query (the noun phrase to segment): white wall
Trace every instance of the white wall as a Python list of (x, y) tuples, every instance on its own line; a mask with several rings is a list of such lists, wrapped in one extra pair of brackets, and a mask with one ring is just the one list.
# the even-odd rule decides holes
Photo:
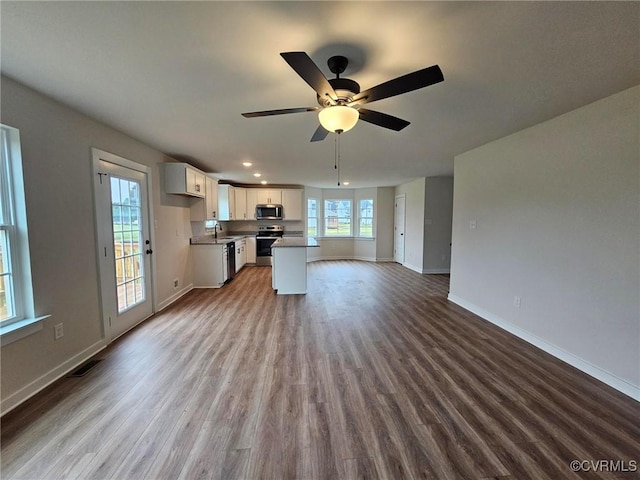
[[(456, 157), (450, 299), (510, 330), (626, 393), (640, 400), (640, 234), (639, 143), (640, 87), (635, 87)], [(520, 309), (514, 306), (514, 296), (522, 297)], [(470, 229), (470, 221), (476, 221), (476, 229)]]
[[(156, 282), (154, 286), (156, 304), (166, 304), (178, 293), (173, 288), (173, 279), (178, 278), (181, 286), (188, 288), (192, 281), (189, 260), (189, 211), (186, 199), (162, 193), (164, 178), (158, 165), (168, 159), (162, 153), (13, 81), (2, 76), (1, 94), (2, 122), (20, 130), (36, 315), (52, 314), (41, 331), (3, 347), (1, 384), (3, 413), (84, 360), (103, 346), (95, 240), (91, 166), (91, 146), (152, 167), (154, 213), (157, 226), (155, 230)], [(54, 342), (53, 324), (64, 323), (64, 338)]]

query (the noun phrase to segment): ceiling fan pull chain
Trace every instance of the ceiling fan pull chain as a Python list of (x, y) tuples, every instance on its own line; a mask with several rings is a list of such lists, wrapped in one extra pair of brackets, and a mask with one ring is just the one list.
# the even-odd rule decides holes
[(340, 154), (340, 131), (337, 131), (337, 179), (337, 183), (339, 187), (340, 185), (340, 159), (341, 161)]

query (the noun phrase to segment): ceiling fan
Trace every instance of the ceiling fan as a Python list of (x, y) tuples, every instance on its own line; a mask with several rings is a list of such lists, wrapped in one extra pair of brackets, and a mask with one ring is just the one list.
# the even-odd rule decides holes
[(444, 81), (444, 77), (438, 65), (431, 66), (388, 81), (361, 92), (359, 84), (351, 79), (339, 77), (348, 67), (348, 59), (343, 56), (332, 56), (327, 63), (330, 71), (337, 77), (329, 80), (305, 52), (284, 52), (280, 54), (293, 70), (315, 90), (319, 106), (283, 109), (242, 113), (244, 117), (250, 118), (304, 112), (318, 112), (320, 125), (311, 138), (312, 142), (324, 140), (330, 131), (340, 134), (353, 128), (359, 119), (395, 131), (399, 131), (408, 126), (410, 122), (387, 114), (363, 108), (362, 105), (409, 92)]

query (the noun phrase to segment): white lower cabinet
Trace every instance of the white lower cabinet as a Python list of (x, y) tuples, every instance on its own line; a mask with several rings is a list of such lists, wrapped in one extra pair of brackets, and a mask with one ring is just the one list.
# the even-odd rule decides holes
[(191, 248), (194, 270), (193, 274), (194, 278), (194, 287), (199, 288), (219, 288), (224, 285), (227, 275), (227, 263), (226, 259), (227, 251), (227, 246), (222, 244), (196, 244), (189, 247)]
[(256, 256), (257, 252), (256, 237), (252, 236), (248, 236), (246, 239), (246, 262), (249, 264), (256, 264)]
[(236, 273), (247, 263), (246, 254), (247, 256), (246, 247), (246, 241), (244, 238), (240, 240), (236, 240), (235, 244), (236, 250)]

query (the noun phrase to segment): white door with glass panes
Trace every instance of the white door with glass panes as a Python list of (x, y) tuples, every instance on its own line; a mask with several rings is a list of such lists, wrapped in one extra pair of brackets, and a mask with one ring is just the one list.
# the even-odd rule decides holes
[[(102, 152), (97, 157), (94, 150), (94, 186), (96, 194), (96, 212), (99, 248), (99, 259), (105, 336), (109, 342), (124, 333), (153, 314), (151, 264), (152, 248), (149, 225), (148, 186), (148, 173), (106, 160), (104, 156), (115, 157)], [(133, 162), (128, 162), (133, 166), (138, 165)]]

